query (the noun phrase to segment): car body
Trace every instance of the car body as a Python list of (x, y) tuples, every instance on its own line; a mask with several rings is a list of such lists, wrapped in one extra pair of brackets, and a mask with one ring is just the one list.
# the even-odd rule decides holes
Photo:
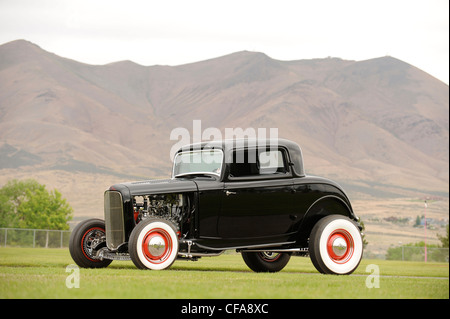
[(291, 255), (310, 256), (317, 269), (322, 273), (345, 274), (353, 272), (361, 261), (363, 246), (358, 219), (344, 190), (336, 183), (328, 179), (305, 174), (301, 149), (296, 143), (286, 139), (266, 140), (244, 140), (210, 141), (183, 146), (175, 154), (171, 179), (151, 180), (114, 184), (105, 193), (105, 220), (88, 220), (73, 231), (71, 241), (71, 254), (78, 265), (85, 267), (105, 267), (113, 260), (132, 260), (137, 267), (144, 269), (167, 269), (177, 259), (195, 260), (202, 257), (216, 256), (227, 250), (236, 250), (241, 253), (247, 265), (255, 271), (279, 271), (286, 265)]

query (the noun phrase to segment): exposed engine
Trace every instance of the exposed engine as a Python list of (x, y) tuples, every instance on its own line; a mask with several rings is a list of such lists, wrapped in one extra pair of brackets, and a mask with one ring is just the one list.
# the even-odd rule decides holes
[(167, 219), (177, 226), (181, 225), (185, 220), (187, 214), (184, 213), (188, 204), (189, 198), (180, 194), (163, 194), (159, 195), (151, 195), (137, 196), (133, 197), (134, 217), (136, 224), (145, 219), (151, 217), (155, 217)]

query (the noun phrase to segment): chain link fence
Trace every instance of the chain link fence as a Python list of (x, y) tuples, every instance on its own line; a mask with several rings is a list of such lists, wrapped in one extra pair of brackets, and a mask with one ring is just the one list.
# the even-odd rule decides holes
[(12, 228), (0, 228), (0, 247), (5, 247), (7, 246), (12, 247), (55, 248), (67, 248), (69, 245), (69, 240), (71, 231), (67, 230), (54, 230), (34, 229)]
[(389, 248), (386, 255), (386, 259), (389, 260), (415, 261), (419, 261), (442, 262), (449, 262), (449, 248), (427, 247), (425, 250), (425, 247), (409, 246), (400, 246), (398, 247), (393, 247)]

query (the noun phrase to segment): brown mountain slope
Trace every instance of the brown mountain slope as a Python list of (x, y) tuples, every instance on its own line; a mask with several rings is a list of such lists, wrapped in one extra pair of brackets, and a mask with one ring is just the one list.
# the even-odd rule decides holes
[(87, 65), (52, 54), (31, 43), (21, 40), (0, 45), (0, 163), (4, 179), (17, 175), (14, 170), (48, 172), (64, 171), (75, 173), (74, 183), (86, 173), (93, 174), (116, 175), (118, 181), (136, 176), (168, 176), (170, 172), (170, 148), (178, 141), (169, 139), (173, 128), (184, 127), (192, 133), (193, 120), (201, 120), (202, 128), (218, 127), (225, 136), (225, 128), (278, 128), (278, 136), (296, 140), (304, 150), (306, 172), (335, 178), (355, 196), (363, 194), (394, 197), (402, 195), (425, 194), (448, 196), (448, 155), (449, 101), (448, 86), (413, 66), (391, 57), (386, 57), (362, 61), (347, 61), (333, 58), (283, 62), (274, 60), (262, 53), (240, 52), (209, 60), (178, 66), (143, 66), (127, 61), (100, 66)]

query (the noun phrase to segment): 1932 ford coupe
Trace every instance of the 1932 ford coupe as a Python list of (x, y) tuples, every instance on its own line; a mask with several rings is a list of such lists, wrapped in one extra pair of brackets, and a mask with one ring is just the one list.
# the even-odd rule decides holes
[(110, 187), (104, 194), (104, 220), (90, 219), (80, 222), (74, 229), (71, 235), (69, 248), (73, 260), (81, 267), (93, 268), (106, 267), (114, 260), (131, 260), (138, 268), (158, 270), (169, 268), (176, 259), (196, 260), (202, 257), (217, 256), (227, 250), (235, 250), (241, 253), (247, 267), (257, 272), (277, 272), (284, 268), (293, 255), (309, 256), (319, 272), (329, 274), (350, 274), (358, 267), (363, 253), (363, 244), (360, 225), (347, 196), (339, 185), (329, 179), (305, 175), (301, 149), (296, 143), (283, 139), (269, 140), (229, 140), (197, 143), (181, 147), (175, 154), (171, 179), (150, 180), (117, 184)]

